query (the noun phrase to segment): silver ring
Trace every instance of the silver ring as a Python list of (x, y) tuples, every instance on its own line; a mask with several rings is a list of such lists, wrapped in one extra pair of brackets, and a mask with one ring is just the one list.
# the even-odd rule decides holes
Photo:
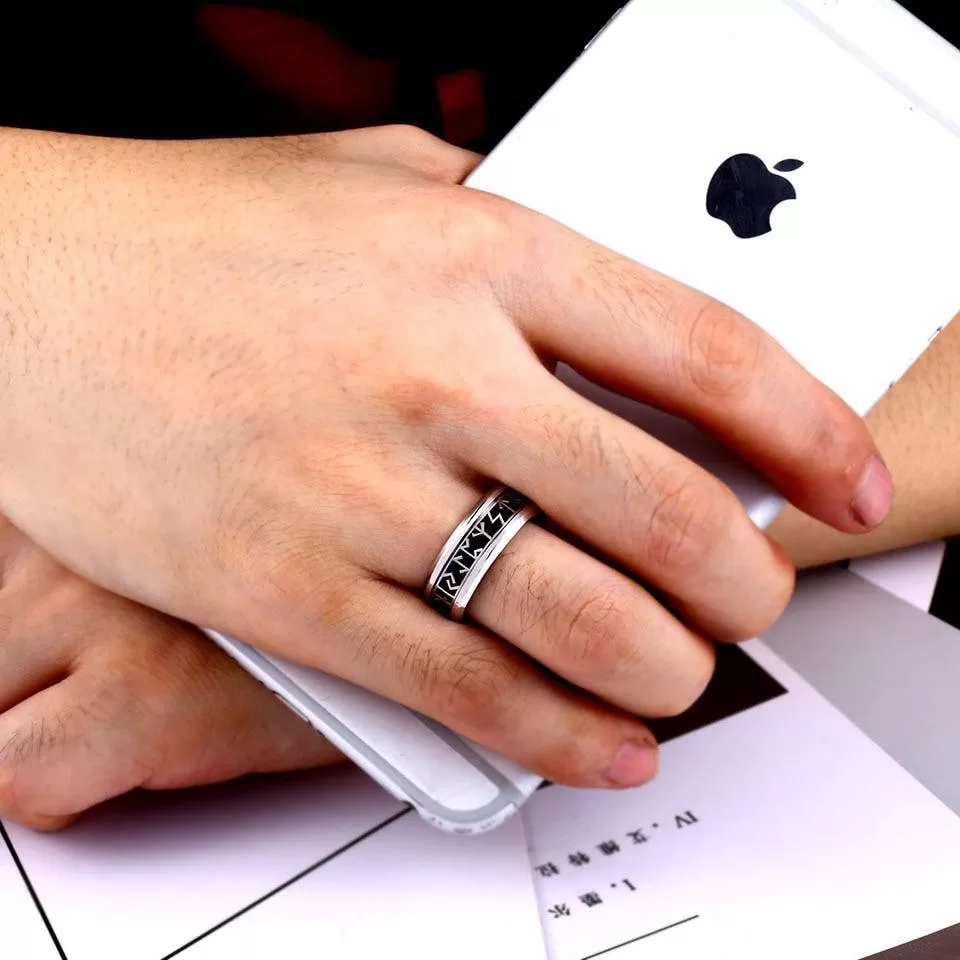
[(495, 561), (524, 525), (540, 511), (538, 506), (522, 494), (512, 489), (498, 484), (456, 528), (447, 540), (440, 552), (426, 585), (424, 595), (428, 602), (451, 619), (458, 622), (463, 619), (467, 606), (480, 583)]

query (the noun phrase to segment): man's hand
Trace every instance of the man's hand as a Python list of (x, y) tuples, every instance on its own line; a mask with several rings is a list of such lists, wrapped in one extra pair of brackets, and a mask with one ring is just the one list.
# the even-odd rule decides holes
[[(751, 523), (732, 493), (704, 470), (563, 386), (549, 372), (562, 360), (606, 386), (696, 421), (741, 452), (801, 509), (845, 532), (863, 532), (881, 521), (890, 507), (892, 485), (863, 422), (753, 325), (725, 305), (623, 258), (524, 208), (458, 185), (478, 159), (413, 130), (390, 128), (305, 138), (178, 143), (123, 142), (11, 131), (0, 137), (0, 257), (4, 275), (0, 506), (17, 526), (69, 567), (109, 590), (354, 681), (433, 717), (558, 782), (600, 787), (639, 784), (656, 770), (656, 745), (637, 717), (677, 713), (695, 700), (712, 674), (712, 639), (737, 640), (762, 632), (783, 610), (794, 584), (791, 563)], [(471, 625), (449, 623), (416, 596), (448, 534), (495, 480), (531, 496), (570, 538), (528, 525), (496, 564), (471, 604)]]
[(0, 815), (43, 830), (65, 826), (86, 808), (137, 787), (156, 789), (200, 785), (253, 773), (303, 768), (342, 760), (342, 756), (196, 630), (95, 587), (69, 572), (0, 517)]

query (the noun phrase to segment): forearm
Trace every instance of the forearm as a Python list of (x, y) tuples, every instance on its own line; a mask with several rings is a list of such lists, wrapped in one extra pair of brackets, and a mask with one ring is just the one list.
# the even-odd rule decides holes
[(772, 526), (770, 534), (787, 549), (799, 568), (803, 568), (960, 534), (960, 320), (959, 316), (896, 386), (877, 405), (866, 418), (897, 484), (894, 509), (882, 527), (862, 536), (843, 535), (789, 507)]

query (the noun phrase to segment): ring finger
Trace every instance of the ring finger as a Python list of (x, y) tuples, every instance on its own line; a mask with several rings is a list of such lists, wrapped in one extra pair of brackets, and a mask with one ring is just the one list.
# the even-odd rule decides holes
[[(696, 700), (713, 672), (713, 646), (682, 624), (637, 583), (557, 536), (531, 523), (524, 527), (486, 574), (469, 605), (469, 618), (516, 647), (571, 684), (635, 714), (650, 717), (679, 714)], [(366, 560), (369, 570), (418, 591), (448, 533), (480, 497), (477, 491), (464, 485), (434, 498), (434, 508), (418, 512), (426, 522), (419, 536), (409, 537), (405, 550), (392, 550)], [(438, 510), (436, 504), (447, 501), (449, 509)]]
[(642, 587), (605, 564), (538, 526), (528, 525), (505, 550), (479, 586), (468, 607), (471, 618), (506, 639), (561, 677), (613, 704), (645, 717), (673, 716), (689, 708), (702, 693), (713, 672), (715, 658), (713, 645), (681, 623)]

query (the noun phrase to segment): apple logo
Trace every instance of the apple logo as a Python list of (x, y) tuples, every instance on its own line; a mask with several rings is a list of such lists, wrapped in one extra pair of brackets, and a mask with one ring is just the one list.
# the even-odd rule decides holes
[[(793, 184), (787, 179), (772, 172), (759, 157), (749, 154), (738, 154), (724, 161), (717, 170), (710, 183), (707, 195), (707, 210), (711, 216), (726, 223), (738, 238), (747, 239), (758, 237), (771, 231), (770, 217), (775, 207), (783, 201), (796, 199), (797, 195)], [(781, 172), (792, 172), (803, 166), (803, 161), (788, 159), (776, 164), (774, 169)]]

